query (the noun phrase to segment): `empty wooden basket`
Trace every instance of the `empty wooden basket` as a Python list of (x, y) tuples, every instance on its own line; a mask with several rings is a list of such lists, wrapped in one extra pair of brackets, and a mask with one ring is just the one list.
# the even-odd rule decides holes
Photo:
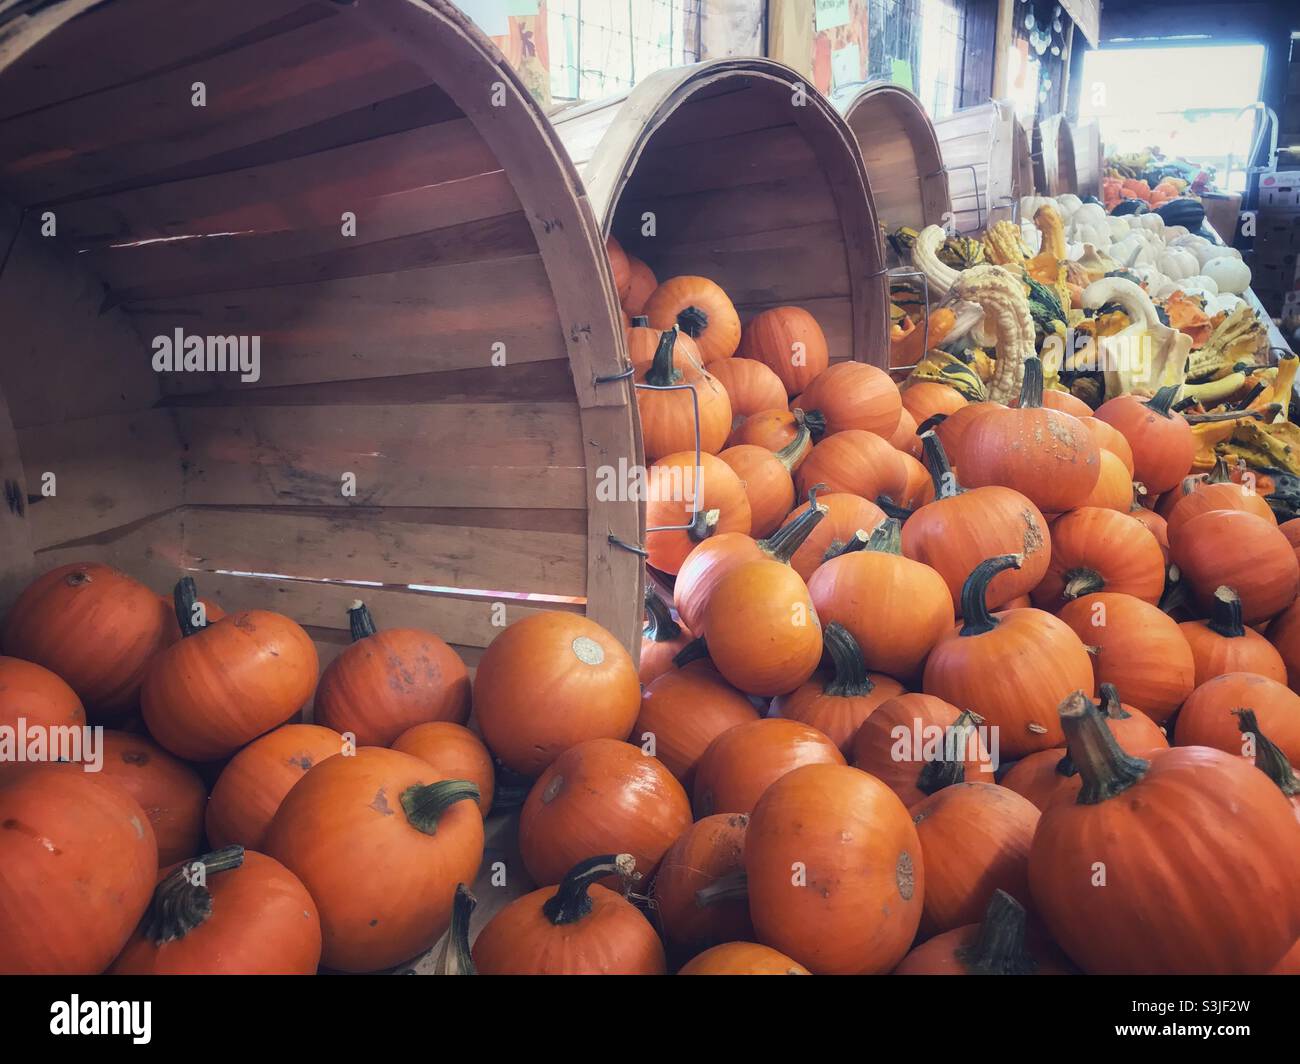
[[(640, 543), (644, 516), (635, 500), (597, 490), (609, 471), (640, 462), (635, 403), (623, 369), (622, 324), (597, 222), (555, 133), (494, 46), (447, 0), (271, 0), (227, 5), (199, 0), (47, 4), (10, 21), (0, 59), (0, 247), (11, 251), (0, 263), (0, 463), (8, 505), (0, 508), (0, 611), (32, 575), (68, 561), (106, 560), (165, 593), (182, 570), (194, 571), (201, 594), (228, 609), (258, 605), (283, 611), (308, 627), (327, 662), (347, 642), (347, 603), (364, 596), (381, 626), (416, 625), (437, 631), (473, 664), (504, 622), (540, 608), (586, 611), (633, 649), (640, 644), (642, 564), (611, 540)], [(155, 371), (153, 357), (176, 337), (260, 344), (260, 373)]]
[(1055, 196), (1067, 193), (1078, 193), (1079, 181), (1077, 175), (1075, 149), (1071, 128), (1063, 115), (1058, 114), (1039, 120), (1033, 127), (1032, 155), (1036, 190), (1040, 195)]
[(970, 233), (985, 229), (990, 222), (1011, 217), (1021, 196), (1031, 195), (1034, 189), (1028, 134), (1016, 117), (1012, 104), (1005, 100), (992, 100), (980, 106), (964, 109), (934, 123), (944, 164), (948, 171), (950, 194), (958, 232)]

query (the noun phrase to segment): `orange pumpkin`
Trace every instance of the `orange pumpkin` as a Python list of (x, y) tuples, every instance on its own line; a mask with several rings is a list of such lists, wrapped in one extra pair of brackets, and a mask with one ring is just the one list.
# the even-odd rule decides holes
[(1242, 707), (1253, 711), (1260, 725), (1291, 763), (1300, 763), (1300, 696), (1281, 683), (1263, 676), (1241, 671), (1218, 676), (1197, 687), (1188, 697), (1180, 710), (1174, 732), (1174, 743), (1179, 746), (1207, 746), (1238, 756), (1253, 756), (1253, 751), (1245, 751), (1233, 711)]
[[(749, 358), (733, 358), (714, 362), (710, 371), (726, 390), (732, 406), (732, 429), (733, 435), (747, 419), (760, 413), (785, 411), (787, 398), (781, 379), (765, 364)], [(736, 445), (740, 441), (729, 436), (728, 446)]]
[(964, 490), (949, 464), (944, 448), (932, 430), (922, 436), (936, 495), (934, 501), (918, 509), (903, 525), (901, 545), (904, 555), (931, 567), (944, 580), (955, 609), (959, 607), (962, 586), (976, 566), (987, 557), (1005, 553), (1022, 554), (1021, 567), (1000, 572), (988, 586), (987, 605), (994, 610), (1033, 589), (1045, 576), (1052, 550), (1047, 522), (1036, 506), (1020, 492), (997, 485)]
[[(633, 318), (626, 332), (629, 360), (634, 369), (643, 370), (652, 364), (661, 342), (663, 331), (650, 326), (649, 319), (642, 314)], [(702, 366), (703, 360), (700, 351), (694, 340), (679, 330), (676, 334), (673, 354), (674, 360), (682, 360)]]
[(1060, 512), (1081, 505), (1094, 489), (1100, 474), (1099, 446), (1074, 415), (1042, 406), (1042, 364), (1037, 358), (1025, 359), (1025, 375), (1018, 408), (993, 408), (966, 426), (955, 459), (964, 483), (971, 487), (1000, 485), (1020, 491), (1044, 513)]
[(1048, 388), (1044, 387), (1042, 403), (1044, 407), (1062, 411), (1081, 419), (1092, 416), (1093, 409), (1084, 401), (1071, 393), (1057, 388)]
[(1286, 755), (1261, 729), (1254, 710), (1242, 708), (1234, 711), (1243, 740), (1243, 753), (1253, 748), (1253, 759), (1256, 767), (1265, 773), (1291, 803), (1297, 819), (1300, 819), (1300, 780)]
[(642, 315), (646, 301), (658, 286), (658, 281), (650, 267), (643, 261), (635, 256), (628, 254), (628, 279), (627, 292), (620, 292), (621, 306), (630, 315)]
[(765, 718), (731, 727), (714, 739), (698, 762), (693, 789), (693, 805), (698, 817), (729, 813), (750, 813), (768, 787), (794, 769), (807, 764), (845, 764), (845, 759), (833, 741), (817, 729), (796, 720)]
[[(1113, 683), (1123, 694), (1126, 701), (1159, 723), (1165, 722), (1194, 688), (1195, 660), (1190, 647), (1177, 622), (1154, 605), (1122, 593), (1102, 592), (1074, 599), (1059, 611), (1058, 617), (1072, 629), (1085, 646), (1095, 648), (1090, 656), (1096, 686)], [(1079, 684), (1086, 691), (1088, 684)]]
[(796, 472), (796, 484), (801, 497), (812, 487), (823, 484), (828, 492), (847, 493), (871, 500), (883, 495), (895, 500), (902, 498), (907, 486), (907, 470), (902, 461), (902, 454), (880, 436), (863, 430), (846, 430), (821, 440)]
[(86, 722), (85, 710), (75, 691), (55, 673), (37, 664), (17, 658), (0, 656), (0, 727), (18, 729), (20, 720), (25, 720), (28, 729), (59, 727), (82, 728)]
[(668, 671), (647, 686), (642, 695), (640, 714), (632, 730), (632, 737), (638, 745), (653, 742), (652, 754), (687, 788), (693, 785), (696, 766), (711, 742), (728, 729), (759, 719), (758, 712), (747, 697), (728, 684), (713, 666), (701, 663), (692, 667)]
[(846, 546), (854, 542), (857, 531), (871, 532), (885, 520), (885, 512), (873, 502), (849, 493), (832, 493), (818, 496), (818, 489), (815, 485), (808, 490), (809, 500), (791, 513), (787, 527), (814, 506), (825, 509), (825, 516), (810, 532), (791, 558), (790, 564), (805, 581), (809, 580), (818, 567), (831, 557), (840, 554)]
[(584, 853), (605, 852), (609, 840), (618, 839), (635, 861), (635, 873), (646, 883), (666, 850), (692, 822), (687, 792), (662, 762), (630, 744), (611, 739), (593, 739), (569, 748), (542, 773), (527, 796), (520, 816), (519, 837), (522, 860), (532, 880), (540, 884), (557, 884)]
[(714, 455), (702, 453), (697, 457), (694, 451), (668, 455), (652, 465), (647, 472), (649, 478), (646, 509), (647, 529), (664, 529), (646, 533), (647, 561), (663, 573), (676, 574), (694, 546), (709, 536), (726, 532), (751, 533), (752, 513), (743, 483), (729, 466)]
[(853, 765), (883, 781), (908, 808), (943, 788), (965, 780), (992, 779), (993, 766), (970, 713), (928, 694), (908, 693), (886, 700), (865, 720), (854, 737), (851, 755)]
[(991, 782), (960, 782), (926, 797), (909, 810), (920, 840), (926, 875), (926, 888), (919, 934), (923, 939), (980, 921), (995, 889), (1005, 891), (1022, 904), (1031, 904), (1028, 886), (1028, 855), (1040, 813), (1028, 799)]
[(1172, 494), (1176, 498), (1167, 512), (1167, 526), (1171, 534), (1185, 522), (1201, 514), (1216, 510), (1240, 510), (1255, 514), (1274, 526), (1277, 521), (1265, 498), (1254, 490), (1254, 486), (1235, 483), (1231, 480), (1224, 462), (1219, 458), (1213, 471), (1206, 477), (1187, 477)]
[(790, 468), (793, 473), (812, 451), (811, 434), (805, 438), (801, 430), (807, 428), (802, 410), (788, 410), (783, 408), (762, 410), (746, 418), (731, 434), (727, 443), (733, 446), (746, 444), (760, 446), (775, 453), (781, 451), (797, 440), (800, 445), (790, 462)]
[(823, 652), (821, 626), (805, 583), (792, 567), (776, 559), (747, 562), (722, 577), (709, 597), (703, 627), (707, 634), (710, 657), (723, 676), (740, 690), (750, 694), (768, 697), (794, 690), (814, 673)]
[(314, 708), (314, 721), (339, 733), (351, 733), (360, 746), (390, 746), (398, 736), (417, 724), (436, 720), (462, 724), (469, 718), (471, 689), (467, 668), (456, 652), (434, 633), (414, 628), (377, 629), (367, 607), (358, 599), (348, 609), (352, 643), (326, 667), (317, 687)]
[(1296, 690), (1300, 690), (1300, 598), (1269, 623), (1265, 634), (1269, 641), (1278, 651), (1286, 665), (1289, 685)]
[(364, 972), (389, 968), (432, 947), (449, 927), (455, 884), (474, 880), (483, 855), (483, 822), (477, 806), (478, 787), (466, 781), (437, 781), (434, 768), (420, 759), (398, 751), (367, 746), (347, 757), (329, 757), (308, 772), (283, 800), (265, 836), (266, 852), (300, 878), (319, 908), (323, 935), (322, 964), (341, 971)]
[(297, 782), (317, 763), (351, 748), (336, 731), (316, 725), (290, 723), (264, 735), (239, 751), (225, 766), (213, 787), (206, 808), (206, 832), (209, 844), (219, 848), (238, 844), (262, 850), (266, 832), (283, 799)]
[(1184, 622), (1178, 625), (1191, 648), (1195, 664), (1195, 684), (1199, 686), (1217, 676), (1232, 672), (1256, 673), (1282, 684), (1287, 684), (1287, 669), (1280, 653), (1264, 636), (1243, 624), (1239, 597), (1230, 587), (1222, 586), (1215, 591), (1214, 613), (1210, 619)]
[(1165, 558), (1168, 559), (1169, 545), (1167, 522), (1163, 516), (1142, 505), (1135, 496), (1127, 512), (1129, 517), (1136, 520), (1149, 530), (1155, 536)]
[(704, 365), (734, 356), (741, 341), (741, 326), (734, 305), (720, 286), (705, 277), (684, 275), (664, 280), (646, 300), (643, 309), (652, 326), (658, 329), (669, 329), (675, 324), (697, 343)]
[(889, 437), (889, 441), (893, 447), (918, 459), (922, 458), (923, 453), (921, 440), (917, 432), (917, 424), (911, 413), (905, 408), (901, 408), (898, 427), (893, 434)]
[(834, 620), (825, 626), (823, 637), (834, 666), (833, 675), (817, 674), (794, 691), (773, 699), (770, 715), (802, 722), (826, 735), (837, 745), (846, 758), (850, 756), (854, 738), (862, 724), (880, 704), (904, 692), (904, 686), (890, 676), (869, 672), (858, 643), (845, 627)]
[(8, 612), (0, 638), (4, 654), (39, 664), (62, 678), (76, 693), (93, 722), (106, 722), (121, 718), (135, 706), (146, 671), (165, 641), (164, 620), (154, 593), (130, 577), (104, 564), (79, 563), (61, 566), (42, 575), (26, 587)]
[(705, 816), (685, 830), (664, 855), (650, 892), (667, 942), (683, 954), (692, 955), (715, 944), (752, 937), (744, 880), (744, 843), (749, 816), (739, 813)]
[(193, 626), (192, 609), (197, 596), (193, 579), (185, 576), (176, 588), (177, 617), (185, 638), (157, 655), (141, 689), (141, 710), (150, 734), (168, 751), (186, 760), (209, 761), (223, 758), (297, 714), (315, 688), (319, 669), (316, 647), (304, 629), (284, 615), (263, 610), (242, 611), (199, 629)]
[(512, 771), (534, 777), (566, 750), (585, 740), (597, 738), (626, 739), (636, 718), (640, 701), (640, 687), (636, 669), (627, 651), (607, 630), (582, 615), (548, 610), (527, 617), (508, 626), (484, 652), (476, 672), (473, 699), (476, 721), (490, 750)]
[(390, 748), (416, 757), (432, 766), (438, 779), (470, 781), (479, 791), (478, 804), (481, 813), (486, 817), (492, 805), (495, 789), (495, 774), (491, 755), (478, 737), (466, 727), (447, 721), (435, 721), (415, 725), (397, 738)]
[[(301, 881), (280, 863), (261, 854), (234, 845), (185, 862), (162, 872), (145, 916), (108, 973), (116, 975), (315, 975), (320, 961), (322, 938), (317, 907)], [(194, 874), (196, 866), (204, 871), (202, 880)]]
[(912, 950), (894, 971), (893, 975), (1054, 975), (1071, 974), (1067, 960), (1050, 946), (1028, 942), (1026, 913), (1021, 903), (1004, 891), (998, 889), (993, 892), (980, 924), (969, 924), (935, 936)]
[[(1029, 875), (1035, 910), (1064, 951), (1089, 974), (1241, 974), (1266, 972), (1300, 936), (1300, 826), (1288, 801), (1265, 775), (1236, 757), (1201, 747), (1173, 748), (1140, 760), (1122, 751), (1093, 704), (1077, 692), (1060, 709), (1070, 757), (1083, 779), (1077, 801), (1055, 801), (1044, 811), (1030, 852)], [(1106, 868), (1107, 889), (1095, 887), (1098, 866)]]
[(636, 372), (636, 382), (650, 387), (637, 387), (636, 392), (645, 458), (651, 462), (666, 455), (695, 449), (697, 444), (704, 451), (714, 455), (723, 448), (732, 428), (732, 406), (726, 390), (697, 360), (675, 349), (676, 326), (663, 332), (653, 360)]
[(1239, 596), (1243, 621), (1250, 625), (1277, 615), (1295, 600), (1300, 584), (1300, 568), (1296, 554), (1276, 525), (1253, 513), (1238, 510), (1217, 510), (1195, 516), (1176, 527), (1170, 526), (1170, 555), (1203, 612), (1212, 611), (1215, 593), (1220, 586), (1230, 586)]
[(0, 926), (0, 970), (10, 975), (61, 974), (99, 975), (120, 952), (149, 902), (158, 868), (156, 842), (144, 810), (120, 787), (92, 779), (78, 764), (37, 764), (0, 774)]
[(829, 352), (824, 333), (812, 314), (800, 307), (782, 306), (764, 310), (746, 323), (738, 352), (741, 356), (755, 359), (764, 363), (778, 375), (789, 396), (800, 395), (829, 365)]
[(796, 457), (802, 453), (806, 445), (806, 429), (803, 434), (780, 451), (772, 452), (763, 447), (747, 444), (734, 446), (722, 451), (719, 456), (736, 474), (742, 482), (751, 510), (751, 534), (755, 536), (768, 536), (780, 526), (796, 502), (792, 471)]
[[(1120, 431), (1107, 422), (1092, 416), (1087, 404), (1082, 404), (1086, 413), (1079, 413), (1072, 409), (1056, 407), (1075, 414), (1103, 451), (1108, 451), (1118, 458), (1128, 474), (1127, 479), (1130, 483), (1130, 499), (1134, 468), (1134, 462), (1132, 450), (1126, 438)], [(1059, 393), (1044, 391), (1044, 405), (1049, 405), (1047, 396)]]
[(967, 400), (953, 388), (937, 382), (920, 381), (907, 384), (901, 391), (900, 397), (902, 405), (912, 416), (919, 427), (937, 414), (951, 415), (968, 404)]
[(1130, 394), (1121, 395), (1107, 401), (1096, 411), (1095, 416), (1116, 428), (1128, 440), (1133, 456), (1134, 472), (1133, 479), (1143, 484), (1150, 493), (1156, 495), (1176, 488), (1191, 468), (1196, 452), (1196, 442), (1190, 426), (1182, 415), (1171, 408), (1180, 387), (1170, 386), (1161, 389), (1149, 400)]
[(621, 304), (630, 293), (631, 279), (631, 271), (629, 257), (615, 236), (611, 235), (606, 238), (606, 251), (609, 259), (616, 292)]
[(640, 683), (644, 686), (673, 668), (673, 658), (695, 638), (689, 629), (673, 618), (668, 606), (649, 579), (647, 578), (644, 603), (646, 623), (643, 628), (638, 673)]
[(1109, 450), (1103, 449), (1099, 451), (1099, 474), (1097, 482), (1081, 506), (1103, 508), (1126, 514), (1131, 506), (1133, 489), (1130, 471), (1126, 469), (1121, 459)]
[(715, 946), (697, 955), (679, 970), (677, 974), (682, 976), (785, 975), (808, 975), (813, 974), (789, 957), (769, 947), (749, 942), (731, 942)]
[(786, 954), (816, 974), (872, 974), (890, 971), (909, 950), (920, 920), (926, 884), (919, 839), (906, 808), (886, 785), (864, 772), (840, 764), (809, 764), (788, 773), (766, 790), (752, 813), (746, 838), (745, 861), (751, 917), (758, 940)]
[(867, 668), (905, 679), (918, 674), (930, 649), (953, 627), (954, 617), (951, 597), (943, 578), (931, 567), (902, 555), (899, 521), (890, 518), (877, 527), (863, 550), (845, 553), (822, 564), (808, 583), (809, 594), (822, 622), (836, 621), (843, 625), (858, 643)]
[(587, 857), (568, 870), (557, 884), (533, 891), (502, 909), (481, 931), (472, 949), (473, 961), (480, 975), (661, 975), (667, 973), (663, 949), (656, 932), (639, 910), (620, 894), (601, 885), (601, 878), (630, 876), (633, 859), (630, 854)]
[(966, 581), (961, 598), (963, 625), (934, 646), (924, 668), (923, 690), (955, 705), (967, 707), (1000, 730), (1002, 752), (1011, 759), (1060, 744), (1060, 727), (1053, 709), (1070, 690), (1093, 690), (1092, 665), (1084, 645), (1066, 623), (1038, 609), (1015, 609), (996, 614), (990, 612), (984, 600), (988, 584), (995, 574), (1020, 563), (1016, 555), (1004, 555), (981, 562)]
[(830, 366), (813, 379), (801, 393), (800, 402), (808, 420), (827, 435), (850, 429), (870, 431), (889, 441), (897, 429), (903, 408), (898, 387), (888, 374), (876, 367), (865, 363), (846, 361)]
[(1101, 591), (1128, 594), (1153, 604), (1159, 603), (1165, 584), (1164, 557), (1153, 533), (1118, 510), (1084, 506), (1059, 516), (1051, 525), (1051, 558), (1043, 581), (1031, 592), (1034, 605), (1053, 612), (1069, 601)]

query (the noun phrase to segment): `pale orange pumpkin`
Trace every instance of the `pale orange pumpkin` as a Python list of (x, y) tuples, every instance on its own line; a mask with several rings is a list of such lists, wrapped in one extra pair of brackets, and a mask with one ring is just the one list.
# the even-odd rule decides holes
[(650, 294), (642, 309), (654, 328), (669, 329), (675, 324), (696, 342), (704, 365), (734, 356), (741, 340), (741, 326), (734, 305), (720, 286), (705, 277), (684, 275), (665, 280)]
[(788, 396), (800, 395), (829, 365), (829, 352), (824, 333), (812, 314), (800, 307), (782, 306), (764, 310), (746, 323), (739, 345), (739, 355), (763, 362), (780, 377)]

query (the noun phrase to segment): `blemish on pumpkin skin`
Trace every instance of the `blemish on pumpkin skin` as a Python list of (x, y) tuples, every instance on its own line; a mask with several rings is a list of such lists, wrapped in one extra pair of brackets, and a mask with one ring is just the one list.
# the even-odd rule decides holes
[(370, 922), (369, 921), (369, 926), (374, 927), (378, 925), (379, 921), (377, 918), (372, 918)]
[(901, 851), (896, 866), (896, 881), (900, 894), (904, 900), (911, 900), (915, 887), (915, 872), (912, 859), (907, 851)]
[(234, 625), (244, 631), (253, 632), (257, 631), (257, 625), (247, 613), (241, 613), (234, 618)]
[(302, 754), (287, 758), (288, 764), (297, 768), (304, 772), (308, 771), (313, 765), (312, 759), (306, 754)]
[(1042, 548), (1044, 541), (1035, 516), (1029, 510), (1022, 510), (1022, 517), (1025, 523), (1025, 529), (1023, 541), (1023, 554), (1030, 555)]
[(372, 808), (383, 815), (388, 816), (393, 815), (393, 811), (389, 804), (386, 796), (385, 789), (381, 787), (370, 804)]
[(0, 828), (19, 832), (26, 835), (35, 841), (48, 852), (56, 856), (61, 855), (63, 851), (48, 838), (39, 834), (34, 828), (14, 818), (9, 818), (0, 823)]

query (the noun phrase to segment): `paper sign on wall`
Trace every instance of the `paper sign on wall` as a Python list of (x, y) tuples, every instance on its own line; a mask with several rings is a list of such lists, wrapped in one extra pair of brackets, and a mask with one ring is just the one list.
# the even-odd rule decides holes
[(831, 52), (831, 65), (832, 87), (837, 87), (861, 81), (863, 76), (861, 68), (861, 52), (858, 44), (853, 42)]
[(911, 91), (915, 91), (912, 68), (909, 61), (896, 59), (891, 59), (891, 81)]
[(845, 25), (849, 22), (849, 0), (815, 0), (815, 28), (819, 32)]

